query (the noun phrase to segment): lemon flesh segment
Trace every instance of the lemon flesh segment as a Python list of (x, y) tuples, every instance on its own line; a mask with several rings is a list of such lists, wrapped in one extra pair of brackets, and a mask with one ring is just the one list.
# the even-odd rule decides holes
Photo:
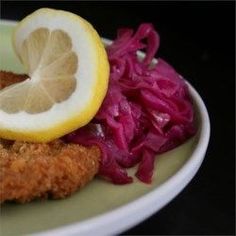
[(50, 33), (48, 29), (44, 28), (39, 28), (41, 29), (37, 29), (33, 32), (30, 35), (27, 39), (25, 39), (22, 45), (20, 53), (20, 57), (22, 61), (22, 62), (27, 68), (29, 75), (32, 75), (33, 71), (35, 71), (39, 65), (40, 61), (41, 58), (47, 43), (48, 38)]
[(69, 98), (76, 86), (76, 81), (74, 77), (78, 67), (78, 57), (72, 50), (72, 43), (70, 38), (66, 33), (61, 30), (54, 30), (51, 32), (46, 28), (40, 28), (30, 33), (28, 38), (23, 41), (21, 50), (22, 60), (29, 69), (29, 74), (32, 79), (23, 85), (15, 86), (15, 89), (9, 89), (7, 88), (5, 93), (0, 94), (0, 109), (9, 113), (16, 113), (20, 111), (24, 111), (31, 114), (43, 112), (51, 109), (54, 103), (63, 101)]
[(20, 59), (27, 69), (29, 77), (26, 81), (12, 85), (0, 91), (0, 137), (10, 139), (41, 142), (46, 142), (62, 136), (86, 124), (91, 120), (98, 110), (105, 96), (108, 87), (109, 69), (109, 65), (105, 49), (98, 34), (89, 23), (80, 17), (68, 12), (49, 9), (40, 9), (22, 20), (17, 27), (13, 39), (13, 44), (16, 52)]

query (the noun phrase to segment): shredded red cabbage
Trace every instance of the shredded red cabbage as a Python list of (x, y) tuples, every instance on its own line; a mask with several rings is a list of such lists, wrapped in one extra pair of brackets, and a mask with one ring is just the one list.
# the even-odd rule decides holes
[[(169, 150), (179, 145), (195, 134), (196, 130), (193, 122), (194, 114), (192, 105), (187, 86), (184, 80), (173, 68), (162, 59), (158, 58), (158, 63), (152, 63), (155, 55), (159, 47), (160, 41), (159, 36), (152, 25), (144, 23), (140, 25), (135, 34), (131, 29), (119, 29), (117, 38), (111, 45), (107, 47), (107, 51), (110, 64), (110, 75), (109, 86), (107, 94), (99, 111), (93, 120), (89, 124), (66, 136), (67, 141), (85, 145), (98, 145), (102, 153), (102, 158), (100, 166), (99, 175), (116, 184), (125, 184), (133, 181), (132, 177), (128, 176), (126, 169), (134, 166), (138, 164), (138, 169), (135, 176), (145, 183), (151, 183), (154, 166), (154, 162), (156, 155)], [(144, 50), (145, 56), (142, 60), (137, 55), (138, 50)]]

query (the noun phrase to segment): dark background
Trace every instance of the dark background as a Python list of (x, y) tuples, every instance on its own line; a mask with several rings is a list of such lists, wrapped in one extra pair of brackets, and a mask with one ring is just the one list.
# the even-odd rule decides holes
[(72, 11), (89, 20), (103, 37), (115, 38), (117, 28), (124, 26), (136, 28), (141, 22), (152, 22), (160, 34), (161, 40), (161, 46), (157, 56), (162, 57), (172, 64), (200, 93), (208, 109), (211, 121), (211, 137), (209, 147), (204, 162), (197, 175), (182, 193), (163, 209), (144, 222), (123, 234), (129, 235), (152, 234), (161, 234), (174, 235), (179, 234), (194, 235), (198, 234), (217, 235), (235, 235), (235, 114), (235, 2), (146, 2), (61, 2), (19, 2), (1, 1), (1, 18), (6, 19), (19, 20), (36, 9), (43, 7), (50, 7)]

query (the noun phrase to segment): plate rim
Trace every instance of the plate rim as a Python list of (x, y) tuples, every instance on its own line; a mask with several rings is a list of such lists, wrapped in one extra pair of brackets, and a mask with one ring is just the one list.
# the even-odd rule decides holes
[[(119, 233), (139, 223), (162, 208), (172, 200), (183, 190), (196, 174), (202, 163), (209, 143), (210, 135), (210, 121), (207, 109), (201, 97), (194, 87), (189, 82), (185, 80), (188, 86), (192, 98), (198, 109), (201, 122), (201, 128), (198, 139), (198, 142), (191, 156), (177, 172), (156, 188), (133, 201), (125, 204), (124, 205), (102, 214), (79, 222), (68, 224), (64, 226), (44, 231), (34, 233), (31, 235), (44, 236), (55, 235), (59, 236), (66, 235), (77, 235), (78, 233), (81, 235), (90, 235), (96, 233), (96, 235), (107, 235)], [(0, 19), (0, 24), (15, 26), (18, 22), (12, 20)], [(109, 44), (113, 41), (103, 38), (103, 43)], [(138, 211), (141, 214), (137, 214)], [(165, 196), (165, 198), (161, 197)]]

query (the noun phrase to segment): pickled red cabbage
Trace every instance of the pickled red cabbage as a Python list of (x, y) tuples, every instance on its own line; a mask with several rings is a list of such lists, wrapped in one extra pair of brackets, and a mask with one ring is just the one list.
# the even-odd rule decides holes
[[(128, 175), (127, 169), (136, 165), (138, 165), (136, 177), (146, 183), (151, 183), (154, 167), (155, 158), (160, 154), (174, 148), (182, 143), (195, 134), (196, 130), (194, 126), (194, 113), (192, 104), (187, 85), (181, 75), (176, 72), (172, 66), (159, 57), (156, 62), (153, 60), (159, 47), (160, 41), (159, 36), (152, 25), (146, 23), (140, 25), (136, 33), (131, 29), (118, 29), (117, 39), (110, 45), (106, 47), (110, 65), (110, 74), (109, 87), (106, 96), (100, 109), (92, 121), (84, 127), (79, 129), (65, 137), (67, 141), (89, 146), (90, 145), (96, 145), (101, 149), (102, 157), (99, 171), (99, 175), (108, 180), (116, 184), (125, 184), (133, 182), (133, 178)], [(137, 53), (141, 50), (145, 52), (145, 56), (142, 59)]]

